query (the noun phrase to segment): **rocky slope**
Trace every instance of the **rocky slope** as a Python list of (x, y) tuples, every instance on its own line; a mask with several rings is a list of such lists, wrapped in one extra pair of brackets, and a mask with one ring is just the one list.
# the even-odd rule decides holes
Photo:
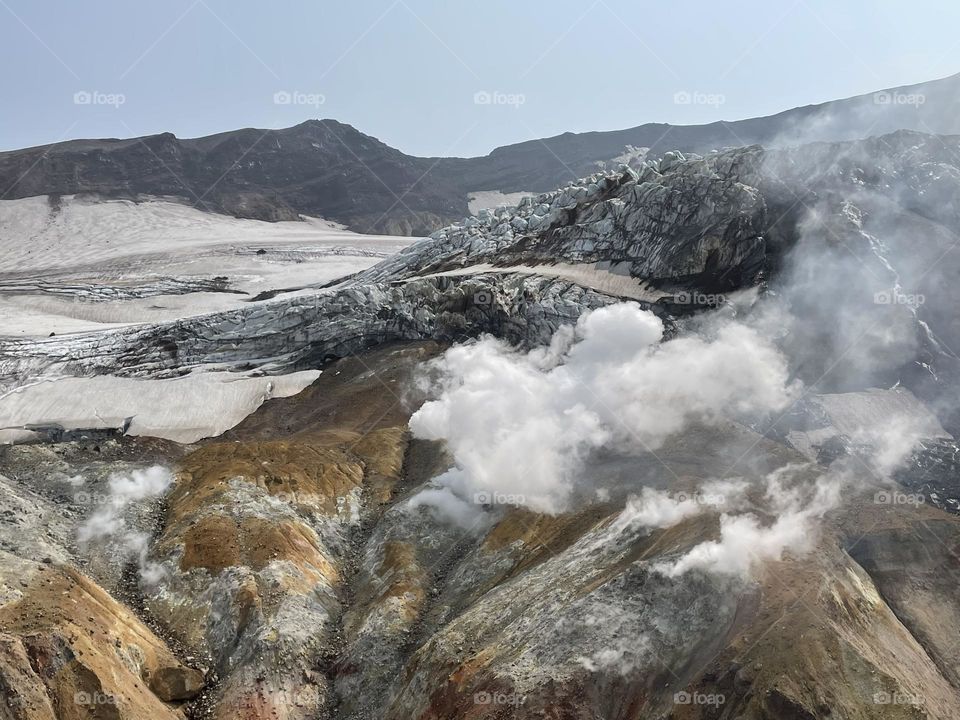
[[(4, 676), (15, 717), (102, 717), (168, 716), (182, 699), (207, 688), (187, 709), (191, 716), (262, 718), (736, 717), (759, 718), (951, 718), (958, 706), (955, 641), (939, 629), (956, 620), (957, 565), (951, 551), (960, 539), (960, 520), (930, 506), (877, 505), (870, 496), (854, 495), (829, 517), (811, 552), (767, 563), (751, 580), (697, 573), (670, 578), (654, 568), (718, 534), (718, 513), (710, 509), (663, 528), (644, 528), (621, 488), (561, 515), (547, 515), (507, 506), (486, 508), (473, 526), (453, 525), (414, 499), (450, 461), (437, 444), (410, 439), (405, 422), (422, 398), (409, 391), (416, 368), (440, 349), (431, 343), (387, 347), (333, 364), (315, 385), (296, 398), (271, 401), (227, 435), (192, 448), (113, 441), (96, 461), (89, 443), (10, 447), (0, 459), (5, 472), (22, 474), (8, 485), (37, 503), (53, 502), (58, 482), (50, 467), (94, 477), (94, 466), (119, 470), (131, 455), (146, 463), (164, 455), (178, 473), (149, 550), (164, 572), (124, 597), (177, 648), (181, 661), (129, 611), (69, 567), (90, 552), (71, 548), (70, 522), (52, 528), (4, 500), (18, 518), (17, 544), (3, 562), (14, 575), (14, 596), (0, 611), (3, 632), (11, 636)], [(751, 479), (782, 463), (803, 461), (795, 450), (731, 423), (691, 430), (651, 455), (599, 459), (593, 474), (628, 473), (681, 497), (714, 475), (731, 443), (759, 444), (764, 464), (747, 471)], [(35, 550), (29, 535), (47, 530), (63, 550)], [(36, 579), (23, 572), (24, 555), (52, 554), (50, 566), (37, 562)], [(112, 588), (109, 572), (90, 563), (90, 571)], [(83, 640), (107, 630), (108, 642)]]
[[(108, 493), (108, 476), (140, 467), (161, 455), (166, 462), (180, 454), (174, 447), (148, 443), (133, 450), (131, 444), (109, 441), (93, 448), (93, 443), (79, 442), (48, 446), (10, 447), (3, 449), (1, 486), (3, 519), (0, 528), (0, 648), (0, 680), (4, 691), (3, 714), (11, 718), (182, 718), (184, 702), (197, 697), (206, 682), (196, 659), (179, 653), (136, 613), (123, 573), (128, 559), (125, 551), (111, 543), (84, 544), (79, 538)], [(132, 503), (116, 520), (149, 529), (151, 511), (148, 503)]]

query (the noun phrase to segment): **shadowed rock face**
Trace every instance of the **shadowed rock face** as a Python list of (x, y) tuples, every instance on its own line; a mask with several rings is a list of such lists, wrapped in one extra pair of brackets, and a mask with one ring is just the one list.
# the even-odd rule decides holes
[(82, 140), (0, 154), (0, 184), (9, 189), (8, 198), (89, 193), (113, 197), (135, 198), (141, 194), (177, 197), (201, 209), (265, 221), (296, 220), (303, 214), (337, 220), (358, 231), (405, 235), (422, 235), (467, 212), (466, 197), (436, 179), (424, 176), (431, 161), (408, 156), (351, 127), (332, 120), (307, 122), (286, 130), (240, 130), (193, 140), (181, 140), (169, 133), (130, 140)]

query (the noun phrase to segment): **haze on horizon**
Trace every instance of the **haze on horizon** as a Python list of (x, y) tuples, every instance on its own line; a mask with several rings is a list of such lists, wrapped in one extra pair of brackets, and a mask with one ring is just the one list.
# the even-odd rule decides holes
[(180, 0), (146, 5), (107, 0), (94, 4), (0, 0), (0, 54), (7, 69), (0, 81), (7, 111), (0, 116), (0, 149), (8, 150), (77, 138), (138, 136), (168, 131), (186, 138), (246, 127), (287, 127), (314, 117), (338, 119), (409, 154), (424, 156), (476, 156), (502, 145), (567, 132), (620, 129), (650, 122), (694, 124), (767, 115), (795, 107), (943, 77), (960, 70), (960, 45), (954, 30), (960, 23), (960, 6), (925, 0), (912, 3), (810, 0), (779, 4), (745, 0), (733, 12), (726, 6), (682, 0), (668, 5), (612, 0), (520, 4), (499, 0), (468, 7), (431, 0), (376, 0), (344, 7), (295, 1), (273, 6), (217, 0)]

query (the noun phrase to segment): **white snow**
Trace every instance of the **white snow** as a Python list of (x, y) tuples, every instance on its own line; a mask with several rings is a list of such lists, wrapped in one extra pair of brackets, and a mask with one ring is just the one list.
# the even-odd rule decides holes
[[(320, 285), (367, 268), (412, 243), (416, 238), (357, 235), (334, 223), (315, 218), (276, 223), (239, 219), (201, 211), (171, 199), (146, 198), (139, 202), (67, 196), (52, 204), (46, 196), (0, 201), (0, 337), (99, 332), (123, 325), (165, 321), (239, 307), (261, 293)], [(126, 417), (134, 417), (129, 432), (187, 442), (223, 433), (256, 409), (267, 398), (295, 395), (320, 375), (315, 370), (270, 377), (228, 372), (216, 367), (202, 367), (181, 378), (158, 380), (111, 377), (35, 377), (0, 398), (0, 443), (28, 440), (34, 436), (23, 425), (59, 424), (68, 429), (121, 427)], [(228, 287), (242, 293), (200, 292), (177, 294), (171, 280), (192, 282), (226, 276)], [(129, 297), (129, 291), (141, 293), (151, 286), (166, 294)], [(126, 299), (104, 295), (103, 290), (128, 292)]]
[(653, 303), (670, 294), (654, 289), (644, 282), (625, 274), (616, 273), (593, 264), (556, 263), (549, 265), (517, 265), (506, 267), (498, 267), (485, 263), (426, 276), (461, 276), (491, 273), (515, 273), (560, 278), (611, 296)]
[[(306, 218), (301, 222), (272, 223), (240, 219), (198, 210), (170, 199), (153, 198), (138, 202), (65, 196), (56, 209), (45, 196), (0, 202), (0, 336), (38, 336), (105, 329), (122, 324), (160, 322), (238, 307), (260, 292), (322, 284), (367, 268), (413, 242), (416, 238), (359, 235), (322, 219)], [(210, 279), (226, 275), (230, 288), (248, 294), (205, 292), (129, 299), (96, 300), (68, 295), (46, 293), (29, 286), (34, 282), (62, 286), (133, 288), (168, 277), (183, 280)]]
[(888, 426), (893, 418), (904, 417), (927, 438), (946, 438), (950, 437), (931, 410), (925, 405), (908, 389), (900, 387), (888, 390), (875, 389), (837, 394), (824, 394), (815, 396), (813, 401), (821, 406), (837, 432), (853, 437), (867, 428)]
[[(166, 260), (179, 260), (184, 252), (191, 256), (204, 248), (211, 249), (224, 246), (311, 245), (326, 247), (360, 245), (391, 254), (407, 244), (409, 239), (390, 236), (364, 236), (349, 232), (338, 224), (315, 218), (307, 218), (302, 222), (269, 222), (241, 219), (202, 211), (170, 199), (153, 198), (137, 203), (125, 200), (98, 200), (74, 196), (63, 196), (59, 211), (51, 208), (46, 195), (15, 200), (0, 201), (0, 249), (3, 253), (2, 272), (48, 269), (79, 268), (115, 260), (159, 253), (168, 256)], [(149, 258), (154, 262), (163, 262), (164, 258)]]
[(320, 371), (304, 371), (281, 376), (256, 376), (220, 371), (196, 372), (174, 379), (150, 380), (102, 376), (85, 378), (67, 377), (44, 380), (20, 387), (0, 398), (0, 443), (24, 440), (27, 436), (20, 428), (25, 425), (59, 424), (68, 429), (117, 428), (123, 425), (125, 418), (134, 416), (128, 434), (154, 436), (186, 443), (221, 434), (258, 408), (266, 399), (295, 395), (320, 376)]

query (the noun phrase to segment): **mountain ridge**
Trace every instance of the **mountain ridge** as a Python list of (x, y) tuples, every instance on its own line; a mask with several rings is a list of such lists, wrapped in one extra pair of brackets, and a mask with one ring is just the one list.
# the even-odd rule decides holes
[(0, 153), (0, 184), (5, 200), (39, 195), (92, 194), (136, 199), (144, 194), (179, 197), (203, 209), (239, 217), (270, 221), (297, 220), (303, 214), (342, 222), (358, 232), (422, 236), (470, 214), (467, 195), (479, 191), (543, 193), (602, 168), (610, 168), (628, 147), (639, 157), (673, 151), (703, 153), (720, 147), (793, 145), (801, 142), (850, 140), (904, 129), (942, 135), (960, 134), (960, 74), (937, 80), (787, 110), (768, 116), (695, 125), (648, 123), (621, 130), (563, 134), (498, 147), (485, 156), (469, 158), (411, 156), (337, 119), (310, 119), (286, 129), (245, 128), (184, 140), (169, 132), (128, 139), (81, 139)]

